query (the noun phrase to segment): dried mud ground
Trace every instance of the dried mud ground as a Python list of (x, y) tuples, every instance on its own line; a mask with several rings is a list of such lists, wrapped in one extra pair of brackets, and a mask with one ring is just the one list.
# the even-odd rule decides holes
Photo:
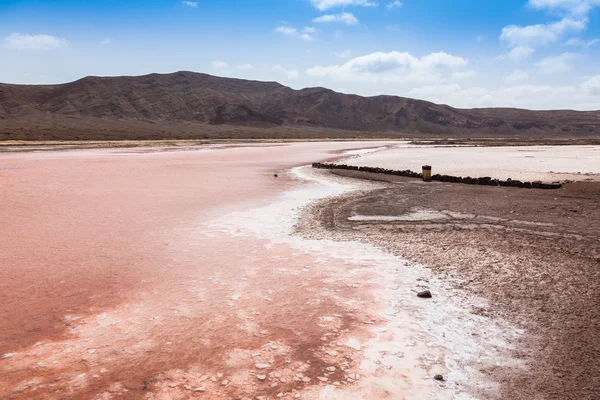
[(482, 372), (499, 385), (498, 399), (600, 399), (600, 182), (572, 183), (556, 191), (463, 185), (437, 182), (427, 183), (412, 179), (351, 171), (335, 171), (331, 174), (385, 182), (386, 187), (321, 201), (307, 211), (297, 229), (305, 235), (316, 235), (371, 243), (399, 256), (423, 265), (459, 289), (488, 300), (488, 306), (475, 308), (471, 312), (484, 316), (505, 318), (525, 330), (514, 356), (523, 360), (527, 367), (524, 371), (495, 366), (483, 367)]

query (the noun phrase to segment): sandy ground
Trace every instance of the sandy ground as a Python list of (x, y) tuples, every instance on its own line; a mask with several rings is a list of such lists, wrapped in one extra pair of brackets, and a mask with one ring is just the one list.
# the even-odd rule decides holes
[(0, 141), (0, 153), (51, 151), (56, 151), (90, 149), (108, 148), (112, 149), (119, 148), (154, 148), (159, 151), (190, 150), (196, 147), (204, 147), (209, 145), (215, 148), (240, 145), (247, 146), (280, 143), (317, 142), (335, 141), (338, 142), (377, 141), (388, 142), (394, 139), (378, 138), (371, 139), (351, 136), (347, 139), (342, 137), (328, 140), (326, 135), (320, 136), (322, 137), (301, 139), (288, 138), (256, 139), (241, 138), (235, 139), (160, 140), (43, 140), (31, 141), (19, 140), (8, 140)]
[[(319, 202), (305, 216), (298, 230), (308, 236), (326, 236), (336, 240), (353, 240), (369, 243), (431, 270), (435, 277), (456, 289), (453, 298), (462, 294), (486, 299), (480, 304), (472, 304), (471, 313), (487, 320), (505, 320), (522, 330), (511, 355), (522, 361), (525, 367), (520, 369), (492, 362), (474, 362), (469, 365), (499, 385), (493, 390), (474, 389), (469, 392), (476, 397), (487, 399), (600, 399), (600, 295), (600, 183), (572, 183), (557, 191), (461, 185), (436, 182), (426, 183), (413, 179), (348, 171), (335, 171), (328, 174), (379, 181), (384, 187)], [(483, 337), (495, 347), (495, 339), (489, 336), (489, 326), (482, 325), (472, 334)], [(432, 288), (434, 299), (439, 294)]]
[(520, 146), (486, 147), (417, 145), (402, 143), (388, 150), (361, 156), (346, 163), (350, 165), (377, 167), (399, 170), (409, 169), (420, 172), (423, 165), (432, 165), (434, 173), (466, 177), (481, 177), (488, 176), (498, 179), (510, 178), (525, 181), (544, 180), (542, 181), (587, 180), (600, 181), (600, 145), (559, 146)]
[[(313, 161), (334, 159), (341, 150), (381, 145), (363, 143), (309, 143), (205, 149), (111, 149), (9, 154), (0, 155), (0, 223), (3, 235), (0, 248), (0, 399), (172, 399), (205, 398), (215, 399), (278, 398), (329, 399), (399, 398), (426, 399), (469, 398), (460, 383), (469, 378), (473, 386), (494, 387), (476, 371), (451, 369), (479, 357), (506, 364), (513, 361), (503, 356), (514, 336), (509, 326), (490, 324), (490, 331), (499, 331), (494, 349), (466, 333), (476, 324), (485, 324), (454, 300), (442, 296), (424, 304), (414, 293), (429, 279), (429, 272), (374, 247), (360, 243), (305, 239), (291, 234), (301, 209), (311, 202), (372, 185), (332, 181), (306, 167), (288, 170)], [(446, 376), (442, 383), (432, 379), (436, 373)]]

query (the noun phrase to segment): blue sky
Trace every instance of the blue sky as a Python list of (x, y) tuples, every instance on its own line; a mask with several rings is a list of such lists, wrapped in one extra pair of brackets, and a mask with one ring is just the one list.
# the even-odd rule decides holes
[(89, 75), (137, 75), (155, 72), (194, 71), (223, 76), (274, 81), (296, 88), (322, 86), (343, 92), (365, 95), (387, 94), (419, 98), (460, 107), (512, 106), (539, 109), (561, 108), (580, 109), (600, 109), (600, 0), (261, 0), (177, 1), (165, 0), (127, 1), (18, 1), (0, 0), (0, 81), (12, 83), (63, 83)]

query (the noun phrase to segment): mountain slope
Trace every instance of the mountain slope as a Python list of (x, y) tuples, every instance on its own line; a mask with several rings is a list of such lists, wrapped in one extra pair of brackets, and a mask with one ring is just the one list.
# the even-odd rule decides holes
[(244, 130), (263, 137), (277, 136), (277, 132), (287, 132), (348, 131), (343, 136), (379, 135), (384, 136), (424, 134), (443, 134), (461, 136), (485, 135), (490, 136), (538, 135), (553, 136), (594, 136), (600, 134), (600, 112), (554, 111), (534, 111), (515, 109), (458, 109), (424, 101), (392, 96), (363, 97), (343, 94), (322, 88), (294, 90), (274, 82), (262, 82), (218, 77), (190, 72), (179, 72), (171, 74), (153, 74), (135, 77), (88, 77), (63, 85), (18, 85), (0, 84), (0, 139), (49, 139), (154, 138), (201, 137), (207, 133), (218, 133), (219, 137), (240, 136)]

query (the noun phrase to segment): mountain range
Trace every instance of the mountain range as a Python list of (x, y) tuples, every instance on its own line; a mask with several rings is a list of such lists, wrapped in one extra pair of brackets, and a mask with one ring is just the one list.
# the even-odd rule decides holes
[(600, 135), (600, 111), (577, 111), (569, 110), (537, 111), (509, 108), (461, 109), (420, 100), (394, 96), (365, 97), (340, 93), (320, 87), (295, 90), (275, 82), (263, 82), (220, 77), (189, 72), (128, 77), (86, 77), (71, 83), (52, 85), (26, 85), (0, 84), (0, 140), (127, 139), (225, 138), (388, 137), (430, 136), (485, 137), (583, 137)]

